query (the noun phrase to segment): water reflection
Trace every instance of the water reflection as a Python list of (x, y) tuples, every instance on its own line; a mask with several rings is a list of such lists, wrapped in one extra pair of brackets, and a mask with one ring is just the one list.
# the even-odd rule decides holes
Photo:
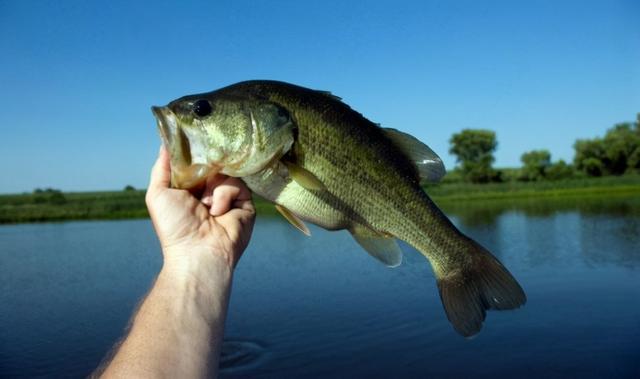
[(622, 266), (634, 268), (640, 266), (640, 219), (632, 217), (608, 218), (593, 215), (595, 216), (582, 217), (580, 225), (581, 235), (580, 233), (581, 251), (586, 263), (591, 266), (595, 267), (612, 263)]
[(464, 225), (471, 227), (487, 225), (495, 225), (497, 219), (503, 214), (510, 211), (517, 212), (533, 217), (548, 217), (559, 213), (576, 212), (585, 215), (635, 216), (640, 218), (640, 198), (636, 197), (598, 198), (561, 198), (531, 199), (527, 198), (506, 200), (488, 200), (473, 202), (445, 202), (438, 204), (447, 214), (457, 216)]
[(584, 263), (590, 266), (613, 264), (626, 267), (640, 267), (640, 199), (636, 197), (603, 198), (554, 198), (541, 200), (523, 199), (474, 202), (444, 203), (440, 205), (447, 214), (452, 217), (462, 230), (470, 234), (488, 247), (500, 258), (507, 250), (522, 249), (530, 267), (548, 264), (563, 265), (570, 265), (577, 256)]

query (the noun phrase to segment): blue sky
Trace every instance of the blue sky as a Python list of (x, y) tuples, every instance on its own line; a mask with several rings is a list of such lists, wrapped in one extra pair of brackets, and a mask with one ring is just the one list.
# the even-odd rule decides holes
[(143, 188), (160, 143), (149, 107), (163, 104), (182, 95), (212, 90), (238, 81), (250, 79), (276, 79), (333, 92), (371, 120), (414, 134), (441, 155), (448, 169), (455, 165), (455, 159), (448, 153), (450, 135), (465, 128), (484, 128), (496, 131), (499, 143), (495, 166), (518, 166), (521, 153), (536, 148), (549, 148), (554, 159), (572, 160), (574, 139), (600, 136), (616, 122), (633, 120), (640, 107), (640, 1), (327, 1), (178, 1), (174, 2), (92, 1), (0, 1), (0, 173), (0, 193), (31, 191), (37, 187), (51, 187), (74, 191), (120, 189), (129, 184)]

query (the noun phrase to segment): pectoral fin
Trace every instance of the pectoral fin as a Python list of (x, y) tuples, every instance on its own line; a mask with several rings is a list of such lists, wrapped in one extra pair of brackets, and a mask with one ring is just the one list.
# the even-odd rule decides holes
[(414, 162), (419, 175), (420, 179), (430, 182), (439, 182), (446, 173), (444, 165), (440, 157), (429, 147), (414, 137), (410, 135), (391, 128), (383, 128), (384, 132), (405, 155)]
[(315, 175), (304, 168), (294, 163), (287, 161), (283, 161), (287, 168), (291, 178), (304, 188), (310, 190), (321, 190), (325, 188), (323, 184)]
[(275, 207), (281, 215), (295, 227), (307, 236), (311, 236), (310, 230), (308, 228), (302, 220), (286, 208), (276, 203)]
[(350, 230), (351, 233), (356, 241), (372, 256), (387, 266), (392, 267), (396, 267), (400, 265), (402, 261), (402, 253), (394, 237), (389, 237), (363, 226), (356, 226)]

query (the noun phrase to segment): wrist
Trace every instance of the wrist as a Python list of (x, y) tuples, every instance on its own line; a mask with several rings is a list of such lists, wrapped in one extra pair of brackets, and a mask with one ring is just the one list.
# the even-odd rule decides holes
[(174, 251), (168, 252), (162, 251), (167, 254), (162, 268), (151, 290), (137, 312), (129, 335), (122, 345), (107, 371), (111, 370), (112, 376), (123, 377), (206, 377), (216, 372), (220, 350), (231, 285), (232, 271), (222, 258), (211, 255), (211, 258), (187, 259), (179, 259), (179, 252)]
[[(195, 281), (202, 284), (219, 285), (223, 282), (231, 280), (233, 272), (233, 265), (231, 261), (220, 254), (215, 253), (206, 249), (198, 248), (176, 247), (173, 248), (163, 249), (164, 260), (160, 275), (167, 277), (179, 282)], [(209, 283), (214, 279), (214, 283)]]

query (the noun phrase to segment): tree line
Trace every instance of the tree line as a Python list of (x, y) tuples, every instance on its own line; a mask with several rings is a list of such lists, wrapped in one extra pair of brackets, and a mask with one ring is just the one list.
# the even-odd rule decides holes
[[(519, 168), (515, 179), (523, 181), (556, 180), (566, 179), (574, 177), (587, 176), (621, 175), (631, 173), (640, 173), (640, 112), (635, 121), (619, 123), (607, 130), (605, 136), (592, 139), (577, 139), (573, 145), (575, 152), (572, 164), (561, 159), (553, 163), (551, 153), (545, 149), (534, 150), (526, 152), (521, 155), (522, 167)], [(498, 144), (495, 132), (490, 130), (466, 129), (451, 136), (449, 152), (457, 157), (458, 166), (456, 170), (462, 176), (463, 180), (478, 183), (496, 182), (505, 181), (504, 171), (493, 169), (494, 153)]]

